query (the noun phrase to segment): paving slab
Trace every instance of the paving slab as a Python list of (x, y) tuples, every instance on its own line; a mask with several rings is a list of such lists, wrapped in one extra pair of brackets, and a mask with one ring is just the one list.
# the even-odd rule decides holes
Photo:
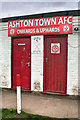
[[(54, 95), (40, 94), (31, 93), (24, 91), (26, 92), (22, 92), (21, 97), (22, 106), (22, 110), (27, 113), (36, 114), (46, 116), (60, 118), (78, 118), (79, 112), (78, 106), (79, 104), (79, 100), (70, 98), (65, 96)], [(16, 95), (16, 91), (12, 90), (4, 89), (2, 91), (2, 108), (9, 108), (16, 109), (17, 104), (16, 102), (17, 100), (15, 99), (17, 99)]]

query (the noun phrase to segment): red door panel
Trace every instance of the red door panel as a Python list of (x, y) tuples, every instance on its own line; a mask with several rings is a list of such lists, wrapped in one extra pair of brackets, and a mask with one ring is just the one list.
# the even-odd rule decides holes
[(12, 38), (13, 46), (13, 53), (12, 57), (13, 61), (13, 65), (11, 66), (13, 66), (13, 70), (12, 83), (12, 87), (15, 88), (16, 88), (16, 83), (17, 83), (16, 79), (16, 75), (19, 74), (20, 74), (21, 82), (21, 86), (23, 89), (27, 89), (30, 90), (31, 75), (31, 50), (30, 45), (31, 47), (30, 38), (14, 38), (13, 40)]
[[(56, 35), (58, 36), (45, 36), (44, 45), (44, 92), (55, 92), (62, 93), (66, 93), (67, 79), (67, 36), (65, 35), (60, 36)], [(60, 43), (60, 53), (56, 54), (51, 53), (51, 43)], [(46, 60), (47, 58), (47, 62)]]

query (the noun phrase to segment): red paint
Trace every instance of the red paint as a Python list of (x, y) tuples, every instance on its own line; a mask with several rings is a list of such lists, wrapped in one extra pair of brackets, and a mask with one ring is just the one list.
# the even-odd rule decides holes
[[(21, 87), (24, 89), (30, 90), (31, 82), (31, 50), (30, 45), (31, 47), (31, 42), (29, 37), (25, 37), (27, 38), (13, 38), (12, 41), (12, 46), (13, 44), (12, 49), (12, 87), (15, 88), (16, 88), (17, 84), (16, 75), (19, 74), (20, 74), (20, 77)], [(27, 63), (28, 63), (29, 61), (30, 65), (29, 67)]]
[(20, 78), (20, 74), (17, 74), (16, 77), (17, 82), (17, 86), (20, 86), (21, 84)]
[(8, 21), (8, 36), (14, 36), (25, 35), (29, 35), (44, 34), (68, 34), (72, 33), (72, 16), (60, 16), (56, 17), (50, 17), (44, 18), (30, 19), (16, 20)]
[[(44, 89), (44, 92), (53, 92), (62, 93), (66, 93), (67, 83), (67, 35), (59, 35), (55, 36), (45, 36), (44, 45), (44, 87), (43, 85)], [(54, 53), (51, 53), (51, 43), (60, 43), (60, 53), (56, 54), (57, 53), (52, 54)], [(46, 59), (47, 57), (47, 61), (46, 63)]]
[(13, 38), (11, 36), (11, 90), (13, 87)]

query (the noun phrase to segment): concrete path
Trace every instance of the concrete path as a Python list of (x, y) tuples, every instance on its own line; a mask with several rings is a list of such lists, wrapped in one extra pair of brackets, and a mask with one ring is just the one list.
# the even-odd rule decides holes
[[(55, 117), (60, 118), (78, 118), (78, 100), (67, 98), (65, 97), (67, 96), (62, 96), (50, 95), (46, 95), (42, 94), (38, 95), (31, 93), (26, 92), (22, 92), (22, 109), (23, 111), (28, 113), (37, 114), (45, 116)], [(16, 91), (10, 90), (5, 90), (5, 88), (2, 92), (2, 108), (9, 108), (16, 109)]]

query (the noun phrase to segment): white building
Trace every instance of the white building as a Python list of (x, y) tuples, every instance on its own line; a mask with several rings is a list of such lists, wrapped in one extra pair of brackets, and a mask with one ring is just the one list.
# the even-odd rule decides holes
[(79, 46), (80, 32), (80, 10), (74, 10), (70, 11), (64, 11), (47, 13), (31, 15), (27, 16), (14, 17), (6, 18), (2, 18), (2, 22), (0, 24), (0, 87), (3, 88), (10, 88), (15, 89), (17, 85), (17, 74), (21, 75), (20, 76), (20, 83), (22, 87), (22, 89), (25, 89), (29, 91), (38, 91), (48, 93), (50, 92), (63, 94), (66, 95), (78, 95), (79, 93), (80, 86), (78, 72), (78, 66), (79, 50), (80, 44)]

